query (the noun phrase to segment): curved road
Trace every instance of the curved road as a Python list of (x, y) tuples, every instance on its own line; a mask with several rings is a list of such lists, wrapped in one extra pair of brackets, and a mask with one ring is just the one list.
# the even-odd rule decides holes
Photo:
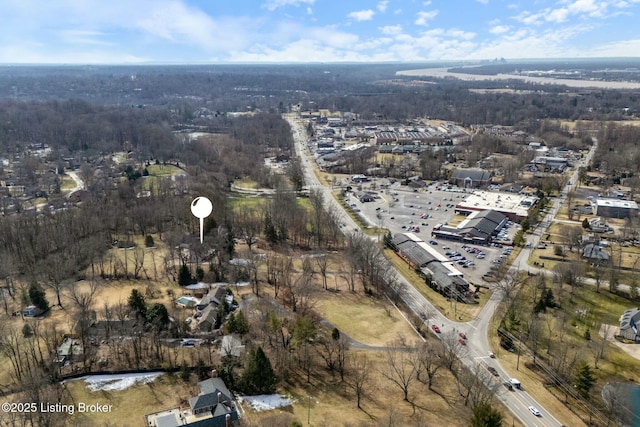
[[(511, 377), (500, 365), (498, 360), (489, 358), (490, 347), (488, 337), (488, 331), (491, 318), (502, 298), (498, 292), (494, 292), (476, 319), (469, 322), (457, 322), (450, 320), (443, 315), (401, 275), (397, 274), (402, 286), (401, 296), (405, 304), (415, 313), (419, 315), (427, 310), (435, 314), (430, 320), (442, 326), (443, 331), (467, 331), (467, 352), (461, 361), (474, 372), (479, 363), (487, 363), (495, 367), (503, 380)], [(328, 208), (332, 208), (338, 215), (339, 220), (344, 224), (343, 231), (359, 231), (359, 227), (344, 210), (342, 206), (333, 197), (331, 188), (322, 185), (314, 171), (307, 145), (307, 139), (304, 127), (293, 115), (284, 115), (292, 129), (296, 152), (301, 161), (306, 183), (309, 188), (321, 191)], [(561, 426), (562, 424), (539, 403), (524, 390), (510, 392), (504, 387), (498, 386), (496, 393), (498, 399), (502, 401), (521, 422), (528, 426)], [(541, 231), (547, 228), (557, 213), (563, 197), (553, 203), (553, 205), (530, 239), (532, 247), (536, 247), (540, 239)], [(530, 250), (524, 249), (514, 261), (510, 270), (518, 271), (517, 265), (527, 265), (527, 260)], [(578, 166), (565, 188), (563, 195), (575, 188), (578, 176)], [(582, 161), (582, 165), (587, 165), (595, 152), (597, 140), (587, 156)], [(535, 417), (528, 410), (528, 406), (534, 406), (540, 410), (542, 417)], [(388, 268), (393, 268), (390, 263)]]

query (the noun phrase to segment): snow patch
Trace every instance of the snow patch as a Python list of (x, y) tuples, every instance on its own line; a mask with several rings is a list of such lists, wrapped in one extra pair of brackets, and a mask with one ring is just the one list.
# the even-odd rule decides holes
[(136, 373), (118, 374), (96, 375), (90, 375), (75, 379), (85, 381), (89, 390), (93, 392), (100, 391), (111, 391), (115, 390), (119, 391), (124, 390), (132, 386), (139, 384), (146, 384), (154, 381), (158, 377), (165, 374), (162, 372), (153, 372), (151, 373)]
[(250, 407), (256, 411), (264, 411), (292, 405), (295, 401), (295, 399), (278, 394), (271, 395), (266, 395), (246, 396), (240, 397), (240, 401), (246, 401)]

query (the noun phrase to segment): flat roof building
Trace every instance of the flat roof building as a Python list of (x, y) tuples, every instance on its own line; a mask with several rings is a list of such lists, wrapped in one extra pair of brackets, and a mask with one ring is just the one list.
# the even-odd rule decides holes
[(595, 202), (595, 210), (594, 214), (601, 216), (612, 218), (627, 218), (633, 215), (637, 215), (638, 210), (638, 206), (636, 202), (632, 201), (616, 199), (597, 199)]
[(468, 215), (475, 211), (494, 210), (504, 215), (513, 221), (519, 223), (528, 216), (529, 209), (538, 203), (539, 199), (534, 196), (528, 196), (511, 193), (498, 192), (476, 191), (456, 206), (455, 211), (461, 214)]

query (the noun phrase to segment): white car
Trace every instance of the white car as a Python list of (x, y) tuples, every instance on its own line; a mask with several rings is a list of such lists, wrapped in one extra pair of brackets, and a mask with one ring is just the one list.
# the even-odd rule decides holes
[(539, 417), (541, 416), (541, 414), (538, 409), (533, 406), (529, 406), (528, 408), (531, 413), (536, 416)]

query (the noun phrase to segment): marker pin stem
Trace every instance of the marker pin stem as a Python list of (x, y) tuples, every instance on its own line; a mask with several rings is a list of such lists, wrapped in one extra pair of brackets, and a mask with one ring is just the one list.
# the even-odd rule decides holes
[(200, 242), (203, 243), (203, 239), (204, 225), (204, 218), (199, 218), (200, 228)]

